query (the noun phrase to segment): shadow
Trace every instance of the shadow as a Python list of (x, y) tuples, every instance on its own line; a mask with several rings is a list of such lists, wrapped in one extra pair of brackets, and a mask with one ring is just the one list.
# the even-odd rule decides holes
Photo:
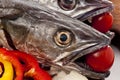
[(120, 34), (116, 32), (115, 33), (115, 37), (112, 39), (111, 44), (115, 46), (120, 50)]

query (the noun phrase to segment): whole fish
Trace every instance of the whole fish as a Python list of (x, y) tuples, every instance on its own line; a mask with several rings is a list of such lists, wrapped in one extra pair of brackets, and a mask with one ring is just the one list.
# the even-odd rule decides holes
[(93, 71), (80, 66), (75, 61), (83, 56), (95, 51), (105, 46), (109, 45), (111, 39), (108, 35), (103, 34), (96, 30), (92, 28), (88, 25), (84, 23), (60, 13), (49, 8), (42, 4), (37, 3), (33, 1), (27, 0), (0, 0), (0, 45), (9, 49), (16, 49), (25, 52), (29, 53), (37, 58), (39, 62), (43, 64), (44, 66), (46, 65), (53, 66), (53, 67), (67, 71), (75, 70), (88, 77), (98, 79), (102, 79), (108, 76), (109, 72), (110, 71), (103, 73), (95, 72)]
[(83, 21), (93, 17), (100, 14), (114, 10), (113, 9), (113, 5), (111, 1), (107, 0), (34, 0), (32, 1), (37, 1), (38, 3), (45, 4), (45, 5), (53, 10), (57, 11), (72, 17), (75, 18), (79, 18), (79, 20)]

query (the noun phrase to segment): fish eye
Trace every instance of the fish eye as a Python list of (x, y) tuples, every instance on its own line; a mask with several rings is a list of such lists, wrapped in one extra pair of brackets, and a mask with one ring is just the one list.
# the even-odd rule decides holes
[(62, 9), (67, 11), (72, 10), (74, 9), (77, 3), (77, 0), (58, 0), (58, 4)]
[(64, 30), (63, 30), (56, 32), (56, 34), (54, 36), (54, 40), (58, 46), (63, 47), (70, 45), (72, 41), (72, 36), (71, 32)]

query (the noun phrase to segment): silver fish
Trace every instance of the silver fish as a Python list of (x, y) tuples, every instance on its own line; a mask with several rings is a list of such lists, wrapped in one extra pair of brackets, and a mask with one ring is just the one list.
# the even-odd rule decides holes
[(37, 58), (39, 62), (43, 64), (44, 66), (47, 65), (62, 69), (68, 71), (75, 70), (88, 77), (97, 79), (101, 79), (107, 77), (109, 73), (109, 71), (104, 73), (98, 73), (80, 66), (75, 61), (83, 56), (95, 51), (105, 46), (109, 45), (111, 39), (108, 35), (103, 34), (87, 25), (82, 22), (67, 16), (63, 14), (50, 9), (44, 5), (28, 0), (0, 0), (0, 44), (4, 47), (8, 48), (9, 49), (16, 49), (25, 52), (29, 53)]
[(79, 18), (79, 20), (83, 21), (88, 19), (89, 18), (90, 18), (97, 15), (107, 12), (112, 11), (114, 7), (113, 6), (112, 2), (108, 0), (34, 0), (32, 1), (37, 1), (39, 3), (44, 4), (50, 8), (54, 10), (62, 13), (72, 17), (75, 18)]

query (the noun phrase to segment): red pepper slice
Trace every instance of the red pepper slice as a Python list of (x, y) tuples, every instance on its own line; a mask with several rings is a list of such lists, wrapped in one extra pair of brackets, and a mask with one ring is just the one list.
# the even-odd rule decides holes
[(50, 75), (45, 71), (40, 68), (38, 62), (37, 61), (32, 55), (24, 53), (25, 52), (15, 51), (9, 51), (9, 53), (16, 55), (19, 60), (20, 61), (24, 64), (21, 64), (24, 66), (25, 70), (25, 76), (34, 78), (34, 80), (52, 80)]
[(17, 57), (9, 53), (6, 49), (2, 48), (0, 48), (0, 56), (1, 58), (10, 62), (11, 62), (14, 68), (16, 73), (14, 74), (16, 75), (14, 79), (17, 80), (23, 80), (23, 69), (21, 64), (17, 58), (15, 58)]

